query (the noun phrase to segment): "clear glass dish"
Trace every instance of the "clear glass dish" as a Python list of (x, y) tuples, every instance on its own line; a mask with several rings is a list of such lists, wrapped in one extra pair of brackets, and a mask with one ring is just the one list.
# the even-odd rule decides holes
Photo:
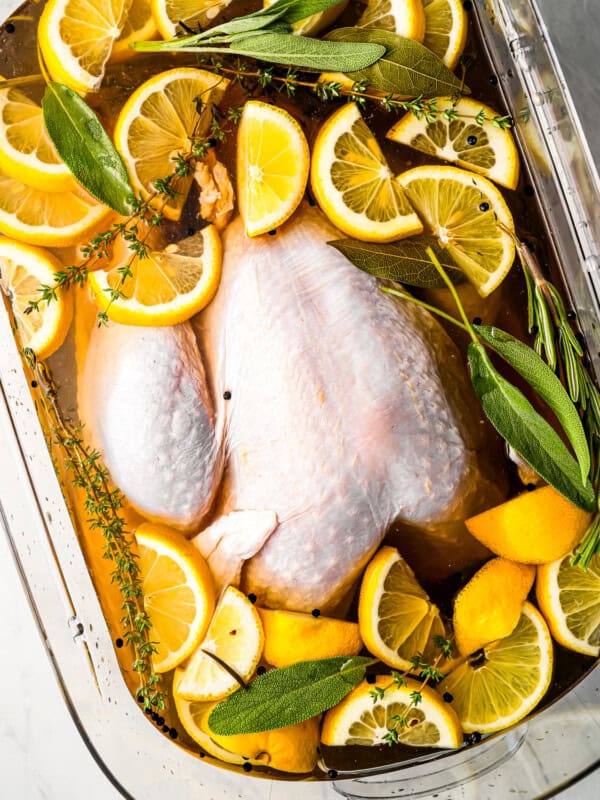
[[(295, 782), (275, 779), (251, 780), (238, 772), (216, 769), (167, 737), (146, 719), (125, 684), (108, 628), (58, 480), (47, 450), (31, 387), (32, 376), (26, 373), (12, 335), (9, 317), (2, 306), (0, 316), (0, 472), (4, 477), (0, 493), (0, 512), (28, 599), (45, 641), (67, 705), (82, 736), (102, 770), (124, 797), (152, 799), (168, 795), (179, 800), (205, 793), (208, 798), (286, 798), (333, 797), (335, 792), (351, 798), (419, 797), (504, 799), (514, 793), (527, 800), (548, 797), (596, 768), (600, 762), (597, 743), (600, 738), (600, 670), (593, 670), (569, 693), (519, 727), (459, 751), (385, 766), (377, 774), (341, 773), (331, 782)], [(534, 0), (476, 0), (471, 21), (480, 27), (505, 103), (515, 121), (515, 128), (531, 183), (542, 202), (547, 237), (579, 315), (594, 366), (600, 366), (599, 290), (600, 194), (599, 181)], [(0, 8), (7, 16), (13, 4), (1, 3)]]

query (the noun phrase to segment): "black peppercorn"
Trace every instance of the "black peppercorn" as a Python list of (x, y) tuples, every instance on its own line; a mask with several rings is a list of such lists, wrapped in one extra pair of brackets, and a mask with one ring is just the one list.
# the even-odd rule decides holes
[(479, 210), (482, 212), (487, 212), (490, 208), (489, 203), (485, 202), (480, 203), (479, 206)]
[(14, 24), (9, 22), (5, 24), (4, 28), (5, 32), (11, 34), (15, 32), (15, 28)]
[(447, 703), (451, 703), (453, 700), (454, 699), (452, 694), (448, 692), (445, 692), (443, 695), (443, 700)]
[(243, 769), (244, 771), (249, 773), (252, 769), (252, 765), (250, 763), (246, 762), (243, 765)]
[(232, 395), (231, 391), (227, 390), (223, 392), (223, 399), (225, 400), (229, 400), (231, 399)]
[(467, 143), (472, 146), (476, 145), (477, 143), (477, 137), (473, 135), (472, 135), (467, 138)]
[(321, 613), (319, 609), (313, 609), (311, 613), (314, 618), (318, 618), (319, 617)]

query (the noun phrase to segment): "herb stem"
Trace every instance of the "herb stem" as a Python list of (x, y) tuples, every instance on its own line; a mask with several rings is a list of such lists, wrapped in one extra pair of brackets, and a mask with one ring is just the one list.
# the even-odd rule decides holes
[(380, 291), (395, 296), (401, 299), (407, 300), (442, 318), (468, 333), (468, 329), (466, 325), (442, 310), (434, 306), (414, 297), (413, 295), (388, 287), (382, 286)]
[(479, 344), (479, 340), (467, 316), (462, 303), (454, 285), (450, 279), (434, 253), (432, 248), (428, 247), (426, 251), (429, 258), (446, 285), (452, 296), (459, 312), (463, 320), (465, 329), (468, 333), (471, 339), (475, 344)]

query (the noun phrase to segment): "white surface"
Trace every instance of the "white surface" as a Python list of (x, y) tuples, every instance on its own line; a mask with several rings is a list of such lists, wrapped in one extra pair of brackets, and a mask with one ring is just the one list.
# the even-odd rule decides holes
[[(116, 800), (120, 797), (91, 758), (69, 715), (53, 675), (48, 657), (28, 606), (2, 530), (0, 528), (0, 684), (3, 694), (0, 715), (0, 797), (11, 800)], [(597, 36), (600, 32), (600, 0), (538, 0), (549, 26), (596, 160), (600, 162), (600, 128), (597, 124), (598, 112), (596, 84), (598, 72)], [(559, 800), (596, 800), (600, 794), (600, 774), (596, 773), (559, 796)], [(10, 6), (10, 2), (0, 0), (0, 10)]]

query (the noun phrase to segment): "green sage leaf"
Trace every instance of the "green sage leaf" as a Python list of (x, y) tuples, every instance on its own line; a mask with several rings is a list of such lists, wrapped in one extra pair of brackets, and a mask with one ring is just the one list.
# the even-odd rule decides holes
[(567, 436), (579, 463), (582, 481), (585, 482), (589, 474), (591, 464), (589, 447), (579, 413), (559, 379), (550, 367), (528, 346), (509, 334), (493, 326), (473, 325), (477, 335), (485, 342), (519, 373), (553, 411)]
[(467, 349), (472, 383), (485, 414), (499, 433), (516, 452), (547, 482), (574, 504), (591, 512), (595, 506), (595, 495), (590, 481), (582, 481), (579, 466), (555, 431), (535, 410), (521, 392), (497, 372), (482, 344), (472, 342)]
[(464, 283), (465, 278), (463, 272), (458, 268), (445, 249), (441, 247), (435, 237), (423, 235), (404, 240), (390, 243), (380, 243), (364, 242), (352, 239), (344, 239), (327, 242), (341, 253), (358, 268), (376, 277), (422, 288), (444, 287), (445, 283), (427, 255), (426, 250), (430, 246), (454, 284)]
[(51, 82), (47, 86), (42, 102), (45, 126), (59, 154), (79, 183), (94, 197), (120, 214), (127, 215), (131, 213), (135, 197), (124, 164), (96, 114), (77, 93), (62, 84)]
[[(351, 71), (360, 70), (372, 64), (385, 53), (385, 48), (379, 44), (326, 41), (289, 34), (267, 33), (236, 40), (235, 45), (229, 48), (219, 47), (208, 42), (202, 42), (197, 46), (177, 48), (185, 52), (233, 54), (277, 64), (319, 71)], [(143, 49), (152, 50), (151, 46)]]
[[(468, 89), (462, 85), (460, 80), (450, 71), (436, 55), (419, 43), (385, 30), (347, 27), (333, 30), (325, 37), (329, 41), (378, 44), (384, 46), (386, 50), (385, 54), (372, 66), (355, 71), (350, 77), (357, 81), (365, 81), (372, 89), (389, 94), (397, 94), (409, 97), (430, 97), (468, 93)], [(340, 68), (336, 71), (347, 72), (349, 70)]]
[(255, 733), (296, 724), (329, 709), (338, 703), (363, 679), (367, 665), (374, 663), (372, 658), (342, 656), (302, 662), (270, 671), (252, 681), (247, 688), (238, 690), (214, 708), (209, 717), (209, 726), (216, 734), (227, 735)]

